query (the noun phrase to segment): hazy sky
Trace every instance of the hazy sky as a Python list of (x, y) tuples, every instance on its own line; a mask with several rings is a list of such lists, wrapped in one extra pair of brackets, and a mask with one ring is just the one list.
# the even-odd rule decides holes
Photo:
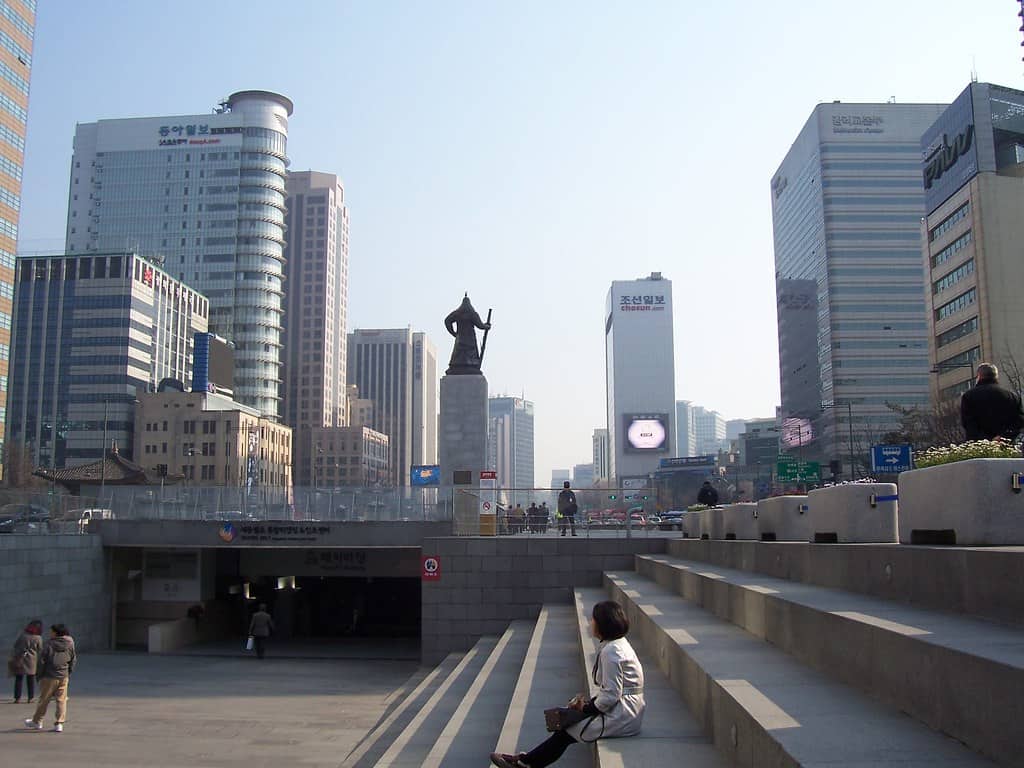
[(779, 397), (769, 180), (815, 104), (824, 101), (949, 102), (968, 84), (973, 61), (981, 80), (1024, 87), (1016, 3), (1005, 0), (863, 0), (855, 5), (817, 2), (478, 2), (218, 2), (199, 5), (138, 2), (40, 0), (19, 245), (21, 252), (63, 248), (73, 125), (102, 118), (202, 113), (236, 89), (275, 89), (295, 101), (288, 139), (292, 168), (340, 173), (351, 212), (350, 327), (413, 327), (431, 334), (444, 367), (451, 349), (441, 321), (467, 290), (481, 314), (493, 306), (494, 325), (484, 366), (492, 394), (524, 394), (536, 404), (536, 479), (546, 486), (552, 469), (590, 461), (592, 430), (606, 423), (602, 308), (610, 281), (661, 271), (674, 282), (677, 399), (689, 399), (731, 417), (772, 416)]

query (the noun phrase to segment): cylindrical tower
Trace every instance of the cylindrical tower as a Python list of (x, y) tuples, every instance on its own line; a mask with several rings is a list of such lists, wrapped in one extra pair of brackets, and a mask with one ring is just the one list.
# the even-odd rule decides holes
[(257, 409), (266, 416), (276, 417), (278, 413), (283, 303), (284, 223), (288, 117), (292, 114), (293, 104), (287, 97), (267, 91), (250, 90), (233, 93), (226, 103), (231, 112), (244, 115), (244, 128), (238, 193), (239, 203), (235, 262), (234, 313), (230, 335), (235, 344), (235, 399)]

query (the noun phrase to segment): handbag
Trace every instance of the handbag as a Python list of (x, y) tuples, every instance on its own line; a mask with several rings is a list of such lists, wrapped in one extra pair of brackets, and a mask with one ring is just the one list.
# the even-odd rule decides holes
[(593, 717), (577, 709), (569, 707), (557, 707), (544, 710), (545, 721), (546, 727), (549, 732), (555, 732), (564, 730), (584, 720)]
[(252, 651), (254, 646), (254, 637), (251, 635), (249, 635), (246, 642), (245, 646), (245, 650)]

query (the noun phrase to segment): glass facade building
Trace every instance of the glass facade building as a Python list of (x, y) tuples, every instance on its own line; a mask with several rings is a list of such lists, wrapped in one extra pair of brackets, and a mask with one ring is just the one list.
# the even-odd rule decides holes
[[(8, 373), (11, 348), (12, 302), (14, 284), (15, 257), (17, 245), (30, 84), (33, 56), (36, 0), (0, 0), (0, 393), (6, 394), (8, 387)], [(5, 433), (6, 412), (0, 407), (0, 441)]]
[(234, 343), (236, 359), (235, 399), (271, 418), (278, 418), (282, 339), (287, 129), (293, 103), (281, 95), (263, 91), (245, 91), (233, 94), (211, 114), (199, 115), (105, 120), (76, 127), (70, 182), (66, 250), (73, 254), (128, 249), (151, 258), (176, 277), (198, 287), (210, 300), (210, 330)]
[[(522, 398), (510, 397), (490, 397), (488, 401), (488, 468), (497, 471), (497, 488), (530, 489), (535, 483), (534, 450), (534, 404)], [(515, 494), (509, 497), (516, 501), (522, 501), (529, 498), (528, 494)]]
[(14, 303), (13, 356), (18, 365), (11, 371), (7, 397), (9, 446), (17, 446), (32, 465), (59, 468), (98, 460), (115, 440), (122, 455), (133, 458), (135, 405), (138, 395), (155, 390), (163, 379), (176, 379), (187, 388), (191, 380), (194, 334), (207, 331), (209, 309), (206, 298), (133, 253), (90, 253), (18, 258)]
[(771, 181), (778, 310), (782, 419), (805, 419), (811, 429), (801, 446), (806, 458), (839, 459), (849, 463), (848, 410), (852, 413), (855, 450), (860, 455), (898, 425), (899, 416), (888, 405), (914, 407), (928, 402), (929, 368), (923, 270), (920, 261), (920, 221), (925, 211), (920, 165), (920, 136), (946, 107), (935, 104), (830, 104), (818, 104)]

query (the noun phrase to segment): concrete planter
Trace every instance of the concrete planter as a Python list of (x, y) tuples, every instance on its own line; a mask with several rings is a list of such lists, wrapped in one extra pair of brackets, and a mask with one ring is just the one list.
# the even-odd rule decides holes
[(763, 541), (810, 541), (813, 537), (811, 532), (808, 495), (795, 495), (763, 499), (757, 503), (757, 516), (758, 538)]
[(808, 494), (811, 528), (809, 540), (815, 543), (894, 543), (898, 541), (897, 506), (897, 485), (892, 483), (853, 483), (813, 490)]
[(899, 541), (908, 544), (953, 544), (961, 546), (1006, 545), (1024, 545), (1024, 493), (1015, 493), (1012, 488), (1013, 473), (1024, 473), (1024, 459), (991, 458), (969, 460), (909, 471), (900, 474)]
[(723, 508), (719, 507), (713, 507), (698, 512), (699, 516), (699, 532), (700, 538), (715, 539), (724, 539), (723, 516)]
[(681, 537), (686, 538), (700, 538), (701, 534), (701, 528), (700, 524), (701, 516), (701, 511), (695, 511), (691, 512), (687, 511), (681, 517)]
[(755, 540), (759, 538), (757, 523), (757, 503), (735, 503), (724, 507), (722, 514), (724, 539)]

